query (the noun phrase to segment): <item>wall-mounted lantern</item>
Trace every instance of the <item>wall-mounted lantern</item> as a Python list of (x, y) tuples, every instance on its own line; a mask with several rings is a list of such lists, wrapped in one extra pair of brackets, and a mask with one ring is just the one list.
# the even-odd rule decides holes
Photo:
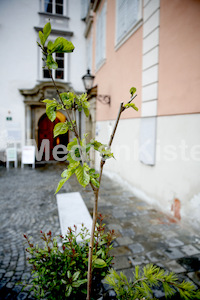
[[(92, 89), (95, 76), (91, 75), (89, 68), (87, 71), (87, 74), (82, 77), (83, 83), (86, 91), (88, 92)], [(102, 103), (103, 104), (109, 104), (110, 106), (111, 102), (111, 99), (109, 95), (97, 95), (96, 99)]]

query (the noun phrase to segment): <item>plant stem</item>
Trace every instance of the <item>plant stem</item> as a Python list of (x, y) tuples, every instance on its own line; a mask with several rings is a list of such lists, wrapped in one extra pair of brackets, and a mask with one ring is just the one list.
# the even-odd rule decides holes
[[(77, 127), (76, 123), (74, 124), (73, 125), (72, 120), (70, 116), (70, 115), (66, 109), (67, 118), (67, 122), (68, 121), (72, 124), (73, 130), (75, 134), (75, 135), (77, 138), (77, 140), (79, 136)], [(65, 105), (64, 104), (61, 97), (58, 89), (52, 75), (51, 69), (48, 66), (48, 70), (53, 83), (57, 93), (60, 101), (61, 103), (61, 104)]]
[[(97, 218), (98, 202), (99, 192), (99, 188), (95, 190), (94, 191), (95, 200), (94, 198), (93, 217), (93, 221), (92, 225), (90, 243), (89, 248), (88, 267), (88, 273), (87, 292), (87, 296), (86, 300), (90, 300), (91, 298), (92, 278), (92, 259), (94, 243), (94, 235)], [(114, 138), (121, 114), (124, 110), (123, 101), (120, 105), (119, 111), (117, 117), (116, 122), (111, 135), (109, 143), (109, 147), (110, 147)], [(105, 161), (102, 157), (100, 164), (100, 168), (99, 185), (100, 185), (102, 177), (103, 167), (105, 163)]]
[(93, 254), (94, 240), (94, 235), (97, 218), (98, 201), (99, 189), (98, 189), (94, 191), (94, 195), (95, 197), (94, 201), (93, 214), (93, 219), (91, 231), (91, 235), (89, 247), (88, 265), (88, 274), (87, 291), (87, 298), (85, 299), (89, 300), (91, 299), (91, 295), (92, 281), (92, 258)]
[(52, 81), (55, 89), (58, 95), (59, 99), (61, 103), (61, 104), (65, 105), (64, 104), (60, 96), (60, 94), (55, 82), (53, 78), (51, 69), (48, 67), (48, 70)]

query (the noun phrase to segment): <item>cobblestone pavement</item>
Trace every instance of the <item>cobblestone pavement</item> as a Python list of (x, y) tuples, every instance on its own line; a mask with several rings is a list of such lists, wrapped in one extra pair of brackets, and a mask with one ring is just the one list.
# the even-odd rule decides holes
[[(99, 204), (99, 210), (105, 217), (105, 221), (109, 229), (114, 229), (117, 235), (112, 252), (115, 257), (114, 267), (118, 270), (123, 270), (130, 279), (135, 265), (142, 266), (150, 262), (169, 270), (177, 273), (181, 279), (192, 280), (196, 286), (200, 287), (200, 234), (195, 233), (187, 228), (183, 228), (173, 220), (153, 208), (146, 203), (134, 197), (132, 193), (108, 178), (103, 177)], [(33, 236), (34, 240), (38, 240), (38, 234), (41, 230), (46, 232), (51, 230), (54, 235), (60, 234), (57, 206), (54, 194), (63, 166), (56, 164), (46, 164), (33, 170), (27, 166), (23, 169), (17, 169), (11, 168), (7, 171), (4, 167), (0, 167), (0, 248), (0, 299), (31, 299), (32, 295), (26, 287), (22, 292), (22, 286), (18, 282), (30, 279), (30, 268), (26, 260), (26, 254), (23, 233)], [(64, 186), (61, 191), (66, 192), (80, 191), (89, 211), (92, 211), (93, 195), (90, 188), (81, 189), (77, 183), (76, 179), (72, 178)], [(154, 295), (158, 298), (163, 299), (163, 294), (161, 290), (157, 290)]]

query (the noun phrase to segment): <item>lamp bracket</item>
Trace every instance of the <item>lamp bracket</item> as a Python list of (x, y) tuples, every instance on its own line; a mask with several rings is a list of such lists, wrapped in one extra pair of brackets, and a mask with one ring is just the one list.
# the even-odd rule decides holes
[(98, 95), (96, 98), (97, 100), (103, 104), (108, 104), (110, 107), (111, 103), (111, 97), (108, 95)]

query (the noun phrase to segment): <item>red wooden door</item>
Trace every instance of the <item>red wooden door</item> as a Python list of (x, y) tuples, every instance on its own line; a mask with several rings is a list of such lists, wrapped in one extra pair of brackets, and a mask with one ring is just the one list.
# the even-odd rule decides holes
[(45, 161), (45, 152), (50, 150), (50, 160), (54, 160), (53, 153), (53, 149), (56, 145), (61, 144), (65, 145), (66, 146), (68, 142), (68, 134), (62, 135), (55, 138), (53, 136), (53, 129), (56, 124), (61, 121), (57, 118), (56, 118), (54, 122), (51, 122), (48, 118), (46, 114), (40, 118), (38, 125), (38, 149), (40, 150), (41, 145), (43, 140), (48, 138), (49, 142), (50, 149), (47, 149), (45, 146), (44, 151), (42, 157), (42, 161)]

